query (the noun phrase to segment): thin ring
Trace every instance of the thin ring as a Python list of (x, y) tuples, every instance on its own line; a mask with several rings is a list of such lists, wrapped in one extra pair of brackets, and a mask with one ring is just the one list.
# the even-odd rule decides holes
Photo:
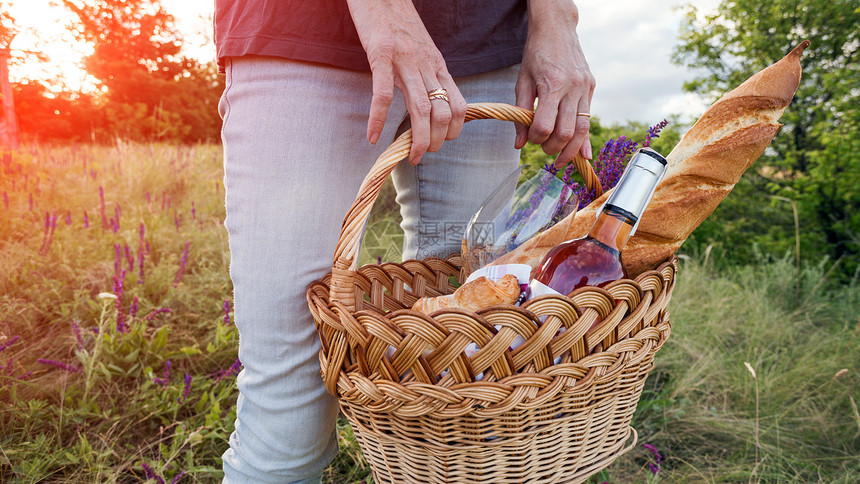
[(579, 112), (581, 113), (577, 113), (577, 116), (581, 116), (588, 117), (590, 118), (590, 114), (589, 113), (585, 113)]
[(428, 96), (431, 101), (436, 99), (440, 99), (446, 101), (444, 102), (449, 102), (449, 99), (446, 94), (442, 93), (436, 93)]

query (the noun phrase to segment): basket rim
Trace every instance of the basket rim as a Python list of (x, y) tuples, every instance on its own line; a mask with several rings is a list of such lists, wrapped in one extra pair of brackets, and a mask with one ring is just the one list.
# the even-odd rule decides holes
[[(526, 302), (522, 307), (511, 305), (492, 306), (475, 312), (450, 307), (427, 315), (404, 307), (386, 312), (368, 303), (368, 307), (351, 312), (339, 301), (326, 300), (328, 287), (324, 278), (309, 284), (307, 295), (322, 343), (319, 356), (323, 377), (329, 392), (344, 400), (407, 416), (432, 413), (440, 415), (482, 415), (499, 414), (517, 405), (532, 405), (562, 391), (574, 391), (613, 378), (626, 368), (652, 355), (663, 345), (670, 333), (667, 306), (675, 283), (678, 261), (674, 256), (656, 268), (633, 279), (623, 279), (606, 288), (582, 288), (568, 296), (545, 295)], [(467, 357), (454, 350), (433, 346), (426, 359), (419, 341), (451, 342), (458, 337), (452, 327), (480, 338), (481, 330), (487, 335), (477, 353)], [(553, 314), (533, 330), (520, 347), (512, 351), (499, 335), (509, 339), (517, 332), (509, 328), (527, 328), (527, 321), (539, 321), (540, 312), (531, 310), (536, 307)], [(394, 282), (368, 278), (363, 274), (355, 279), (356, 291), (367, 285), (391, 292), (407, 281)], [(387, 263), (365, 272), (378, 277), (387, 276), (386, 268), (409, 273), (405, 266), (429, 266), (426, 261)], [(432, 262), (434, 266), (455, 269), (456, 257)], [(573, 319), (578, 326), (566, 326), (566, 332), (556, 332), (565, 325), (564, 318)], [(448, 373), (439, 378), (429, 378), (441, 368), (448, 368)], [(390, 344), (394, 352), (389, 358), (383, 354)], [(592, 319), (602, 322), (590, 329)], [(405, 327), (420, 328), (411, 334)], [(526, 351), (529, 341), (536, 345)], [(476, 379), (479, 372), (487, 379)], [(503, 329), (495, 329), (500, 320)], [(581, 353), (573, 351), (580, 344)], [(561, 354), (561, 361), (552, 361)]]

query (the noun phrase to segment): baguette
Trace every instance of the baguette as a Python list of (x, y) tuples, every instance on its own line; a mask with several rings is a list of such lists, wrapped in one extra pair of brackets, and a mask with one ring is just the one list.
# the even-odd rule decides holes
[[(625, 269), (631, 278), (656, 267), (673, 254), (693, 231), (711, 214), (739, 180), (741, 176), (764, 151), (781, 127), (778, 120), (790, 102), (799, 84), (801, 74), (800, 57), (810, 41), (804, 41), (778, 62), (757, 73), (714, 103), (684, 136), (667, 157), (667, 171), (642, 217), (637, 231), (624, 248), (622, 258)], [(574, 220), (568, 223), (560, 223), (493, 263), (526, 263), (535, 268), (549, 250), (563, 241), (581, 237), (587, 234), (609, 193), (608, 192), (571, 216)]]

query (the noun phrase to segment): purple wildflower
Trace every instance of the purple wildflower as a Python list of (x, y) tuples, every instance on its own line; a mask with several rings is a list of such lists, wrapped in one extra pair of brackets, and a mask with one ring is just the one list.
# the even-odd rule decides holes
[(184, 379), (185, 384), (181, 397), (177, 398), (177, 402), (181, 403), (186, 400), (190, 395), (192, 383), (192, 376), (186, 373)]
[(177, 484), (186, 473), (185, 471), (182, 471), (174, 477), (171, 482), (171, 484)]
[(152, 381), (163, 388), (166, 388), (169, 383), (170, 379), (171, 369), (171, 361), (172, 360), (168, 359), (165, 365), (165, 367), (162, 373), (162, 378), (154, 377)]
[(650, 146), (652, 139), (659, 137), (660, 131), (668, 125), (668, 120), (665, 119), (658, 124), (648, 128), (645, 140), (643, 141), (642, 146), (646, 147)]
[(80, 371), (78, 367), (59, 361), (39, 358), (37, 362), (41, 364), (53, 366), (66, 371), (73, 373)]
[(224, 316), (224, 325), (226, 326), (230, 325), (230, 300), (225, 298), (223, 306)]
[(145, 260), (145, 254), (143, 250), (142, 251), (143, 247), (139, 247), (138, 252), (138, 265), (139, 271), (137, 283), (140, 284), (144, 284), (145, 280), (144, 264)]
[(653, 475), (657, 475), (661, 470), (660, 465), (663, 459), (663, 457), (657, 449), (652, 445), (646, 443), (642, 446), (652, 453), (655, 462), (649, 464), (649, 468)]
[(113, 233), (117, 233), (121, 228), (120, 223), (121, 209), (119, 204), (115, 204), (115, 216), (110, 218), (110, 225)]
[(554, 175), (558, 173), (559, 169), (554, 166), (554, 164), (550, 163), (546, 163), (543, 168), (546, 171)]
[(132, 321), (134, 320), (138, 311), (138, 296), (135, 295), (131, 304), (131, 306), (129, 310), (129, 320)]
[(142, 465), (144, 472), (146, 480), (155, 480), (159, 484), (165, 484), (164, 480), (154, 472), (150, 466), (144, 462)]
[(179, 283), (184, 273), (186, 268), (189, 250), (190, 245), (190, 241), (187, 241), (182, 255), (180, 261), (180, 266), (175, 277), (173, 285), (175, 288)]
[(242, 367), (241, 361), (237, 358), (231, 366), (226, 369), (215, 372), (210, 376), (216, 381), (220, 381), (226, 378), (234, 377), (241, 371)]
[(84, 210), (83, 219), (85, 228), (87, 228), (88, 229), (90, 227), (89, 218), (86, 210)]
[(192, 219), (195, 220), (196, 220), (196, 209), (194, 201), (192, 201), (191, 204), (191, 209)]
[(20, 335), (17, 335), (12, 337), (4, 343), (0, 344), (0, 352), (1, 352), (12, 346), (12, 345), (20, 339)]
[(128, 269), (130, 272), (134, 270), (134, 258), (130, 248), (127, 243), (124, 243), (123, 246), (124, 254), (129, 267)]
[(178, 212), (174, 211), (174, 222), (178, 233), (182, 222), (182, 216), (181, 212), (177, 213)]

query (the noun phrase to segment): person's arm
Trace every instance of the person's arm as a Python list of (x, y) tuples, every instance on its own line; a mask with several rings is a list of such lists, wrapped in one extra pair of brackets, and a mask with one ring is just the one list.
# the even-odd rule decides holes
[(538, 101), (533, 124), (528, 128), (517, 124), (516, 148), (520, 148), (528, 141), (541, 145), (547, 154), (557, 154), (556, 167), (571, 161), (579, 150), (585, 158), (591, 159), (592, 155), (588, 134), (590, 124), (588, 116), (577, 116), (577, 113), (590, 113), (590, 107), (595, 81), (582, 51), (576, 31), (578, 20), (578, 11), (572, 0), (528, 0), (528, 34), (522, 63), (516, 89), (517, 106), (533, 110), (536, 97)]
[[(411, 0), (346, 0), (361, 43), (367, 54), (372, 73), (373, 91), (367, 134), (368, 140), (375, 144), (382, 130), (396, 85), (403, 93), (411, 121), (413, 136), (410, 163), (417, 164), (424, 152), (438, 150), (445, 139), (454, 139), (459, 135), (464, 121), (466, 102), (448, 71), (444, 59), (428, 33)], [(449, 102), (442, 100), (429, 100), (427, 92), (437, 88), (446, 88)]]

